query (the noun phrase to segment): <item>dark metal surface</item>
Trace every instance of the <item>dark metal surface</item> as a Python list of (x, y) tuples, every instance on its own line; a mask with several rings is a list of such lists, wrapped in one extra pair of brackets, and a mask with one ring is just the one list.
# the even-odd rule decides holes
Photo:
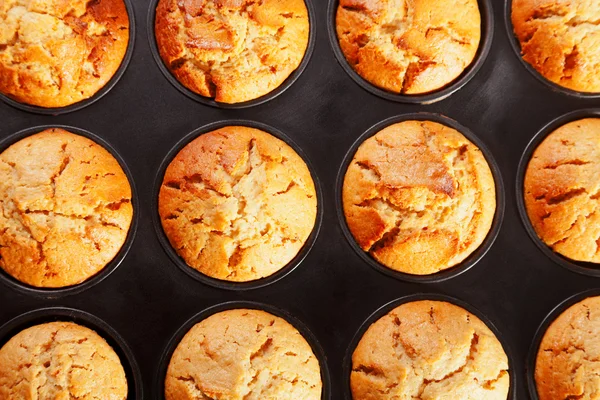
[[(134, 6), (138, 27), (133, 58), (122, 79), (106, 96), (84, 109), (55, 117), (30, 114), (0, 103), (0, 140), (27, 127), (48, 124), (65, 124), (86, 129), (105, 139), (123, 156), (133, 175), (140, 201), (140, 222), (135, 241), (126, 259), (107, 279), (79, 294), (55, 300), (44, 300), (0, 285), (0, 324), (31, 309), (60, 305), (80, 308), (105, 320), (130, 344), (142, 371), (147, 399), (153, 393), (158, 362), (169, 340), (184, 322), (205, 308), (225, 301), (250, 300), (273, 305), (297, 317), (315, 334), (324, 349), (330, 367), (333, 399), (343, 398), (342, 360), (355, 333), (367, 317), (389, 301), (413, 293), (444, 293), (467, 302), (487, 316), (503, 334), (514, 353), (517, 399), (528, 399), (525, 372), (526, 356), (539, 325), (551, 309), (568, 297), (584, 290), (600, 287), (600, 280), (563, 269), (543, 254), (530, 239), (519, 219), (515, 197), (515, 180), (519, 160), (532, 137), (550, 121), (572, 110), (600, 107), (600, 100), (578, 98), (554, 91), (533, 77), (514, 54), (504, 27), (504, 0), (494, 0), (495, 33), (491, 51), (480, 71), (463, 88), (446, 99), (430, 105), (408, 105), (385, 100), (362, 89), (340, 67), (330, 45), (327, 30), (327, 0), (314, 0), (317, 23), (315, 51), (305, 71), (289, 89), (268, 103), (240, 110), (228, 110), (205, 106), (184, 96), (167, 81), (154, 61), (147, 38), (146, 21), (148, 2), (136, 0)], [(206, 124), (226, 119), (244, 119), (262, 122), (282, 131), (301, 147), (312, 162), (323, 189), (323, 225), (315, 245), (301, 265), (281, 281), (257, 290), (239, 292), (217, 289), (201, 283), (182, 273), (162, 249), (152, 224), (153, 183), (160, 164), (170, 149), (189, 132)], [(345, 239), (336, 214), (335, 183), (338, 170), (350, 146), (366, 129), (391, 116), (422, 111), (444, 114), (468, 128), (485, 143), (500, 167), (506, 190), (506, 210), (500, 234), (489, 252), (470, 270), (445, 282), (428, 284), (407, 283), (376, 272), (355, 253)]]

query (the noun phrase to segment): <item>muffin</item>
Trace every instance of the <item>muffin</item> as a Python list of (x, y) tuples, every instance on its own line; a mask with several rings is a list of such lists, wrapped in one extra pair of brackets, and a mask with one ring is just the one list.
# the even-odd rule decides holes
[(590, 297), (572, 306), (565, 311), (549, 326), (542, 339), (537, 355), (535, 369), (535, 380), (539, 400), (572, 399), (597, 399), (600, 383), (600, 344), (598, 334), (600, 330), (600, 297)]
[(474, 315), (463, 309), (450, 303), (438, 301), (416, 301), (400, 305), (372, 324), (364, 334), (353, 353), (350, 381), (353, 400), (434, 399), (468, 399), (507, 400), (510, 383), (507, 357), (501, 344), (490, 329)]
[(416, 275), (428, 275), (450, 268), (460, 263), (481, 245), (490, 230), (496, 209), (495, 185), (490, 168), (480, 150), (455, 129), (430, 121), (404, 121), (387, 127), (363, 142), (356, 152), (346, 172), (342, 190), (343, 210), (350, 231), (360, 247), (380, 263), (393, 270)]
[(0, 154), (0, 267), (15, 279), (34, 287), (57, 288), (79, 284), (98, 273), (116, 256), (126, 239), (132, 219), (131, 189), (127, 178), (116, 159), (104, 148), (87, 138), (57, 128), (47, 130), (20, 140)]
[(269, 93), (281, 85), (299, 66), (307, 49), (309, 36), (309, 21), (307, 8), (303, 0), (201, 0), (197, 1), (159, 0), (155, 20), (155, 35), (160, 55), (165, 65), (183, 86), (200, 95), (212, 98), (221, 103), (238, 103), (256, 99)]
[(91, 97), (108, 83), (123, 61), (129, 42), (129, 19), (124, 0), (3, 0), (0, 4), (0, 93), (22, 103), (47, 108), (68, 106)]
[(319, 363), (310, 346), (298, 331), (283, 319), (260, 310), (235, 309), (214, 314), (194, 326), (183, 338), (174, 352), (169, 364), (165, 381), (165, 400), (217, 399), (246, 400), (278, 399), (321, 400), (322, 385)]
[(296, 256), (308, 238), (315, 224), (317, 209), (317, 201), (314, 184), (308, 168), (300, 156), (284, 142), (260, 130), (241, 126), (230, 126), (203, 134), (188, 144), (179, 152), (168, 166), (160, 189), (158, 203), (160, 217), (164, 231), (172, 246), (189, 266), (210, 277), (222, 280), (239, 282), (255, 280), (269, 276), (281, 269)]
[(595, 0), (512, 0), (512, 22), (515, 34), (520, 44), (523, 59), (548, 80), (563, 87), (580, 92), (600, 92), (600, 75), (598, 61), (600, 57), (600, 8)]
[(89, 399), (122, 400), (127, 399), (128, 387), (125, 372), (119, 358), (109, 344), (94, 331), (71, 322), (52, 322), (31, 327), (22, 331), (9, 340), (0, 350), (0, 400), (19, 400), (34, 399), (43, 400), (66, 399)]
[(377, 87), (392, 92), (412, 95), (428, 93), (440, 89), (454, 81), (473, 62), (479, 46), (481, 35), (481, 18), (477, 0), (465, 0), (458, 2), (451, 0), (379, 0), (375, 1), (361, 0), (339, 0), (336, 18), (336, 30), (341, 49), (350, 66), (363, 78)]
[(528, 216), (537, 234), (543, 242), (559, 254), (576, 261), (600, 263), (600, 119), (588, 118), (567, 123), (547, 136), (535, 150), (526, 170), (524, 182), (524, 199)]

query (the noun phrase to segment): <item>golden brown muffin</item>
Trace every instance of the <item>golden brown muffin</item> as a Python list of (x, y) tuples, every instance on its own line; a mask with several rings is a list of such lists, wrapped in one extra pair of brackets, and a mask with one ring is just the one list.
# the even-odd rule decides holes
[(474, 315), (463, 309), (450, 303), (437, 301), (415, 301), (399, 306), (372, 324), (362, 337), (352, 356), (352, 369), (350, 382), (353, 400), (433, 399), (490, 400), (507, 400), (510, 381), (508, 372), (508, 359), (501, 344), (490, 329)]
[(524, 194), (526, 209), (533, 226), (540, 239), (558, 253), (573, 260), (600, 263), (600, 119), (591, 118), (571, 122), (561, 127), (547, 136), (534, 152), (526, 170), (524, 184)]
[(239, 126), (232, 126), (205, 133), (188, 144), (180, 151), (167, 168), (159, 194), (159, 213), (163, 228), (172, 246), (189, 266), (213, 278), (238, 282), (255, 280), (271, 275), (285, 266), (297, 255), (312, 231), (316, 220), (317, 200), (313, 180), (305, 163), (295, 151), (282, 141), (260, 130)]
[(432, 274), (459, 264), (481, 245), (490, 229), (496, 209), (495, 187), (494, 180), (487, 162), (479, 149), (456, 130), (441, 124), (429, 121), (406, 121), (389, 126), (363, 142), (358, 149), (346, 172), (342, 193), (344, 212), (349, 229), (361, 248), (387, 267), (401, 272), (418, 275)]
[(600, 25), (600, 3), (595, 0), (512, 0), (512, 22), (515, 33), (520, 43), (523, 59), (547, 79), (561, 86), (580, 92), (600, 92)]
[(341, 48), (348, 62), (358, 74), (375, 86), (395, 93), (412, 94), (422, 94), (440, 89), (455, 80), (472, 63), (479, 45), (481, 33), (481, 19), (477, 0), (462, 0), (458, 2), (451, 0), (340, 0), (336, 20), (337, 34)]
[(132, 219), (131, 190), (128, 179), (115, 158), (105, 149), (91, 140), (60, 129), (49, 129), (40, 133), (27, 137), (12, 145), (0, 155), (0, 266), (9, 274), (23, 283), (38, 287), (56, 288), (74, 285), (83, 282), (103, 269), (118, 253), (126, 239)]
[(224, 400), (253, 400), (276, 399), (321, 400), (322, 383), (319, 363), (310, 346), (299, 332), (291, 325), (283, 319), (260, 310), (237, 309), (217, 313), (197, 324), (186, 334), (174, 352), (169, 365), (165, 382), (165, 400), (219, 399)]
[(594, 400), (599, 398), (600, 378), (600, 342), (599, 338), (600, 328), (600, 297), (590, 297), (572, 306), (561, 314), (550, 326), (545, 333), (540, 345), (537, 356), (535, 370), (535, 378), (539, 400), (571, 399)]
[(123, 0), (1, 0), (0, 5), (0, 92), (20, 102), (42, 107), (63, 107), (89, 98), (107, 84), (119, 67), (126, 53), (129, 37), (129, 18)]
[(160, 54), (167, 67), (184, 86), (196, 93), (224, 103), (237, 103), (252, 100), (267, 94), (281, 85), (292, 72), (297, 69), (303, 58), (308, 45), (309, 29), (308, 13), (304, 0), (160, 0), (156, 9), (155, 34)]
[(0, 350), (0, 400), (26, 400), (30, 399), (45, 400), (71, 399), (92, 400), (96, 399), (109, 400), (126, 400), (128, 388), (125, 372), (119, 358), (110, 345), (94, 331), (71, 322), (52, 322), (31, 327), (22, 331), (9, 340)]

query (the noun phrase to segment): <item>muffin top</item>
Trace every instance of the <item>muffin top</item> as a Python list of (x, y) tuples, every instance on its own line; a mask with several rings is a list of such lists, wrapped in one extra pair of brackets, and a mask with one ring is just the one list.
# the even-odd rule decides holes
[(432, 274), (456, 265), (470, 255), (484, 240), (490, 229), (495, 212), (496, 204), (494, 179), (486, 160), (479, 149), (456, 130), (438, 123), (427, 121), (406, 121), (391, 125), (364, 141), (357, 150), (346, 172), (342, 191), (344, 212), (349, 229), (361, 248), (389, 268), (406, 273), (420, 275)]
[(572, 306), (561, 314), (549, 327), (543, 337), (537, 355), (535, 370), (535, 379), (539, 400), (570, 399), (596, 399), (598, 388), (600, 384), (600, 343), (597, 336), (600, 331), (600, 297), (590, 297)]
[(42, 107), (63, 107), (91, 97), (109, 81), (120, 66), (127, 49), (129, 37), (129, 19), (123, 0), (1, 0), (0, 5), (0, 92), (20, 102)]
[(557, 253), (577, 261), (600, 263), (600, 119), (590, 118), (568, 123), (547, 136), (534, 152), (526, 170), (524, 184), (524, 196), (526, 208), (531, 222), (538, 236)]
[(370, 326), (361, 339), (352, 356), (352, 370), (350, 380), (352, 395), (355, 400), (414, 399), (470, 399), (507, 400), (510, 383), (507, 357), (502, 346), (491, 330), (474, 315), (459, 307), (446, 302), (434, 301), (417, 301), (404, 304), (396, 308)]
[(93, 276), (115, 257), (125, 241), (132, 220), (131, 189), (127, 178), (119, 164), (108, 151), (91, 140), (60, 129), (49, 129), (18, 141), (0, 154), (0, 267), (17, 280), (32, 286), (54, 288), (78, 284)]
[(600, 75), (598, 61), (600, 57), (600, 3), (592, 0), (512, 0), (512, 22), (515, 33), (520, 43), (523, 59), (547, 79), (566, 88), (582, 92), (600, 92)]
[(303, 0), (159, 0), (156, 11), (155, 34), (160, 55), (166, 66), (185, 87), (203, 96), (212, 97), (219, 103), (237, 103), (252, 100), (267, 94), (281, 85), (292, 72), (297, 69), (303, 58), (308, 45), (309, 29), (308, 10)]
[(472, 62), (479, 46), (481, 33), (481, 19), (477, 0), (463, 0), (459, 2), (452, 0), (340, 0), (336, 20), (337, 34), (341, 48), (348, 62), (358, 74), (375, 86), (394, 93), (413, 94), (422, 94), (440, 89), (455, 80)]
[[(128, 388), (125, 372), (117, 355), (107, 342), (94, 331), (71, 322), (52, 322), (31, 327), (22, 331), (9, 340), (0, 350), (0, 399), (13, 400), (36, 398), (41, 400), (56, 399), (86, 399), (123, 400), (127, 398)], [(38, 393), (34, 398), (32, 393)]]
[(321, 400), (322, 383), (319, 363), (310, 346), (299, 332), (291, 325), (283, 319), (260, 310), (236, 309), (214, 314), (194, 326), (184, 337), (174, 352), (169, 365), (165, 382), (165, 400), (186, 400), (211, 398), (223, 400), (251, 400), (274, 399)]
[(159, 194), (159, 212), (163, 228), (171, 244), (188, 265), (210, 277), (230, 281), (251, 281), (271, 275), (285, 266), (297, 255), (312, 231), (316, 220), (317, 202), (314, 183), (306, 164), (294, 150), (282, 141), (260, 130), (239, 126), (230, 126), (203, 134), (185, 146), (175, 157), (166, 170)]

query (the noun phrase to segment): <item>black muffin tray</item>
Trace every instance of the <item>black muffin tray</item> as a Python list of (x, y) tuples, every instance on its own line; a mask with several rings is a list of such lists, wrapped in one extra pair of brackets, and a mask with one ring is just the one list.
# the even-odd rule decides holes
[[(504, 0), (481, 0), (484, 41), (492, 46), (481, 49), (473, 67), (445, 91), (417, 99), (404, 96), (383, 96), (375, 90), (366, 90), (359, 77), (351, 76), (331, 38), (335, 0), (312, 0), (314, 47), (305, 60), (305, 68), (284, 91), (241, 108), (231, 108), (185, 95), (167, 79), (158, 64), (148, 25), (150, 1), (132, 0), (136, 27), (132, 58), (117, 83), (98, 100), (57, 115), (41, 115), (36, 108), (18, 108), (6, 102), (0, 102), (0, 143), (11, 143), (13, 134), (37, 126), (64, 125), (82, 129), (102, 138), (127, 166), (137, 191), (137, 228), (131, 246), (121, 262), (116, 262), (113, 271), (74, 293), (35, 291), (9, 284), (5, 274), (0, 275), (0, 326), (17, 317), (0, 331), (0, 347), (16, 332), (35, 323), (51, 320), (73, 320), (96, 329), (118, 350), (128, 370), (131, 399), (163, 399), (161, 391), (165, 359), (172, 350), (172, 339), (189, 320), (230, 306), (229, 302), (289, 315), (308, 336), (322, 362), (326, 398), (345, 399), (348, 395), (348, 355), (356, 343), (355, 336), (367, 318), (387, 304), (405, 297), (447, 299), (466, 306), (495, 328), (509, 355), (511, 371), (511, 399), (529, 399), (528, 353), (539, 336), (535, 333), (552, 310), (567, 299), (582, 292), (600, 288), (597, 270), (592, 265), (574, 264), (547, 253), (522, 217), (520, 161), (533, 138), (554, 120), (574, 111), (571, 117), (598, 116), (599, 96), (578, 95), (543, 82), (521, 61), (506, 18), (508, 11)], [(156, 185), (168, 157), (185, 136), (210, 124), (241, 120), (266, 125), (295, 143), (310, 163), (321, 189), (318, 237), (289, 270), (265, 284), (235, 288), (197, 279), (181, 270), (176, 255), (165, 252), (165, 241), (156, 225)], [(339, 170), (356, 140), (381, 121), (414, 113), (442, 115), (465, 127), (488, 151), (497, 166), (498, 213), (485, 247), (471, 258), (472, 263), (438, 279), (408, 280), (400, 274), (386, 274), (357, 252), (340, 217)], [(65, 307), (83, 311), (55, 309), (51, 307)], [(22, 314), (45, 308), (36, 314)]]

